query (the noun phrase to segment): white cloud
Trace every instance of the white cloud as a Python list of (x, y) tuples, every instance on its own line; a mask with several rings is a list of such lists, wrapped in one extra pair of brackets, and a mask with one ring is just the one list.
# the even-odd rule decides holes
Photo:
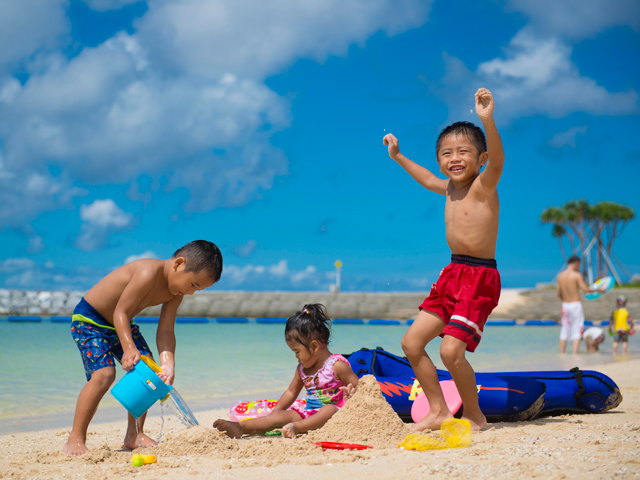
[(86, 267), (80, 267), (67, 270), (56, 266), (48, 260), (44, 265), (40, 265), (27, 258), (12, 258), (0, 263), (0, 280), (6, 288), (57, 290), (86, 290), (96, 283), (109, 272), (105, 270)]
[(0, 263), (0, 273), (15, 273), (23, 270), (32, 268), (36, 265), (34, 261), (28, 258), (8, 258)]
[(293, 0), (273, 0), (266, 2), (187, 0), (176, 2), (162, 0), (150, 3), (149, 11), (138, 24), (140, 40), (147, 46), (154, 62), (165, 65), (172, 71), (189, 72), (196, 75), (217, 78), (228, 72), (253, 78), (261, 78), (282, 70), (299, 58), (309, 58), (322, 62), (330, 55), (345, 55), (350, 44), (361, 44), (372, 34), (381, 30), (390, 36), (421, 25), (426, 21), (432, 1), (405, 0), (401, 2), (385, 0), (331, 0), (304, 2)]
[(66, 207), (72, 207), (71, 201), (73, 197), (86, 195), (86, 190), (74, 186), (66, 174), (57, 177), (43, 172), (39, 174), (40, 167), (35, 171), (17, 169), (13, 172), (5, 170), (0, 163), (0, 210), (0, 224), (7, 227), (22, 227), (41, 212), (51, 211)]
[(226, 266), (219, 285), (220, 289), (228, 289), (263, 290), (267, 289), (276, 290), (328, 290), (330, 282), (326, 272), (318, 272), (315, 266), (310, 265), (301, 270), (290, 269), (287, 260), (283, 259), (272, 265), (247, 265), (243, 267), (232, 265)]
[(65, 16), (68, 0), (3, 0), (0, 4), (0, 46), (0, 78), (8, 66), (19, 63), (38, 51), (43, 49), (47, 50), (54, 48), (69, 30), (69, 22)]
[(559, 0), (509, 0), (509, 9), (523, 12), (531, 18), (531, 26), (538, 32), (552, 36), (559, 35), (574, 40), (590, 37), (611, 27), (619, 25), (629, 26), (636, 31), (640, 31), (640, 3), (636, 0), (618, 0), (614, 1), (606, 0)]
[(88, 6), (94, 10), (99, 11), (117, 10), (125, 6), (131, 4), (138, 3), (142, 0), (83, 0)]
[(569, 146), (575, 149), (576, 147), (576, 138), (579, 133), (583, 135), (588, 131), (588, 126), (574, 126), (566, 131), (558, 133), (551, 138), (547, 143), (550, 147), (561, 148), (565, 146)]
[(137, 260), (144, 259), (156, 259), (158, 258), (156, 254), (152, 251), (148, 250), (138, 255), (134, 254), (130, 255), (126, 258), (123, 264), (127, 264)]
[(27, 253), (38, 253), (42, 251), (45, 247), (44, 242), (42, 236), (37, 235), (29, 237), (28, 242)]
[(234, 254), (244, 258), (249, 257), (254, 252), (257, 247), (257, 242), (254, 240), (248, 240), (246, 243), (238, 247), (233, 250)]
[(475, 72), (469, 71), (460, 60), (446, 56), (447, 72), (443, 80), (444, 88), (442, 92), (452, 106), (451, 117), (459, 119), (468, 117), (469, 104), (473, 104), (473, 94), (479, 86), (486, 86), (492, 91), (496, 100), (496, 117), (511, 118), (540, 114), (558, 118), (578, 111), (596, 115), (625, 115), (639, 113), (638, 96), (634, 89), (623, 92), (610, 92), (590, 78), (582, 76), (571, 59), (571, 47), (558, 39), (538, 37), (526, 28), (516, 35), (505, 49), (505, 55), (479, 64)]
[(133, 226), (133, 216), (125, 212), (111, 199), (95, 200), (91, 205), (82, 205), (80, 208), (80, 217), (83, 222), (81, 235), (77, 239), (76, 244), (80, 249), (90, 251), (102, 248), (111, 234), (128, 228)]
[[(182, 187), (189, 190), (188, 211), (205, 211), (221, 206), (241, 206), (273, 186), (274, 178), (288, 173), (288, 163), (283, 153), (270, 144), (271, 135), (291, 125), (289, 102), (263, 84), (265, 76), (285, 69), (300, 57), (323, 61), (328, 55), (345, 54), (351, 44), (361, 44), (378, 30), (392, 35), (425, 23), (432, 1), (348, 0), (321, 2), (298, 2), (294, 0), (249, 3), (233, 1), (187, 0), (180, 2), (149, 0), (147, 13), (136, 23), (137, 32), (132, 35), (122, 32), (94, 48), (85, 48), (72, 58), (40, 47), (56, 45), (54, 41), (69, 26), (43, 26), (41, 39), (12, 53), (10, 58), (25, 61), (30, 76), (25, 84), (0, 76), (0, 141), (3, 163), (0, 176), (25, 176), (0, 196), (13, 197), (8, 204), (14, 206), (25, 201), (25, 209), (2, 208), (7, 223), (18, 223), (33, 218), (39, 211), (66, 205), (82, 191), (72, 189), (68, 178), (84, 184), (133, 183), (143, 173), (155, 180), (167, 178), (166, 192)], [(48, 183), (58, 186), (67, 196), (49, 201), (33, 201), (20, 193), (30, 175), (40, 173), (54, 163), (62, 173)], [(118, 8), (130, 2), (126, 0), (86, 0), (91, 7), (100, 10)], [(10, 3), (27, 19), (36, 11), (30, 1)], [(67, 4), (61, 0), (48, 3), (61, 9)], [(53, 25), (59, 16), (47, 7)], [(136, 199), (135, 188), (129, 192)]]

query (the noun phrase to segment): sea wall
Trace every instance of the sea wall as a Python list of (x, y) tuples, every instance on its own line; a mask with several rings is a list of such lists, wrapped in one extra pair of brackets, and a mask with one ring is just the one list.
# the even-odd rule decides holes
[[(418, 311), (418, 307), (429, 292), (361, 293), (292, 292), (201, 292), (196, 295), (185, 297), (178, 312), (178, 316), (231, 317), (288, 317), (302, 308), (305, 303), (321, 303), (325, 305), (331, 318), (379, 318), (402, 319), (414, 318)], [(0, 289), (0, 315), (21, 315), (56, 316), (70, 315), (84, 293), (79, 291), (40, 291)], [(542, 319), (559, 321), (561, 304), (554, 289), (548, 290), (518, 289), (504, 289), (498, 306), (490, 317), (494, 319)], [(640, 288), (634, 289), (614, 289), (597, 300), (584, 302), (585, 319), (598, 321), (607, 319), (615, 306), (615, 298), (623, 293), (629, 300), (627, 307), (633, 316), (640, 316)], [(153, 307), (145, 310), (141, 315), (156, 316), (160, 315), (160, 307)]]

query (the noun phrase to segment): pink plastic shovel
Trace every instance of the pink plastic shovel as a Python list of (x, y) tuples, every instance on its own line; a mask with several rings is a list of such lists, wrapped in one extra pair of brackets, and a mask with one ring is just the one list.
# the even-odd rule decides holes
[[(462, 401), (453, 380), (446, 380), (439, 382), (443, 392), (445, 401), (451, 413), (454, 414), (459, 410), (462, 405)], [(430, 409), (429, 403), (423, 391), (417, 397), (413, 403), (411, 411), (412, 420), (417, 423), (429, 413)]]

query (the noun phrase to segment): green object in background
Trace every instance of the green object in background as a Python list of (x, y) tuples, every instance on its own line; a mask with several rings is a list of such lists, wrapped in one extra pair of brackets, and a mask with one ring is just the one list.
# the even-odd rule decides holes
[(135, 467), (141, 467), (145, 465), (145, 462), (143, 458), (139, 457), (132, 459), (132, 465)]
[(271, 430), (273, 431), (268, 431), (264, 434), (267, 436), (278, 436), (282, 435), (282, 431), (280, 430)]

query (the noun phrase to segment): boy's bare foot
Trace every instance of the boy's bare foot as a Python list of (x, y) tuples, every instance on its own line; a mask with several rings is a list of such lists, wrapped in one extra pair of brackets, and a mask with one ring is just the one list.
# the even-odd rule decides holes
[(487, 421), (485, 416), (481, 414), (481, 416), (472, 418), (467, 416), (462, 415), (462, 418), (467, 420), (470, 422), (472, 431), (479, 431), (483, 429), (487, 424)]
[(289, 438), (295, 439), (297, 436), (297, 432), (298, 434), (297, 428), (294, 422), (292, 422), (282, 427), (282, 436)]
[(217, 429), (222, 432), (226, 433), (229, 437), (234, 438), (241, 438), (243, 434), (242, 428), (238, 422), (235, 422), (219, 419), (213, 423), (213, 427)]
[(133, 435), (127, 434), (124, 440), (124, 446), (129, 449), (133, 450), (140, 447), (152, 447), (158, 445), (158, 442), (149, 437), (143, 433), (139, 433), (136, 438), (135, 433)]
[(89, 451), (83, 440), (79, 438), (70, 436), (67, 442), (63, 447), (63, 452), (70, 456), (80, 456), (85, 454)]
[(442, 423), (448, 418), (453, 418), (453, 414), (452, 416), (451, 413), (445, 414), (443, 413), (439, 415), (433, 414), (431, 412), (422, 419), (414, 425), (413, 430), (417, 432), (427, 430), (440, 430)]

